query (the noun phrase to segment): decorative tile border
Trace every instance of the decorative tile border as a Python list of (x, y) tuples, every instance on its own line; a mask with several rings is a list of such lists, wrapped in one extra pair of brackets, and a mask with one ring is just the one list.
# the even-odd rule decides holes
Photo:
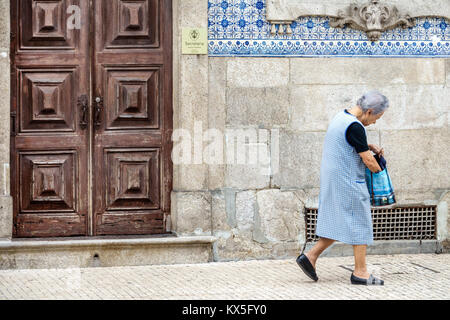
[(329, 27), (329, 18), (323, 17), (305, 17), (297, 20), (291, 24), (293, 35), (270, 35), (271, 25), (267, 22), (265, 0), (208, 0), (208, 44), (209, 56), (299, 56), (303, 57), (332, 56), (409, 57), (450, 57), (450, 24), (443, 18), (426, 18), (416, 19), (416, 27), (404, 29), (399, 28), (383, 33), (379, 42), (368, 41), (365, 33), (347, 28), (341, 29)]

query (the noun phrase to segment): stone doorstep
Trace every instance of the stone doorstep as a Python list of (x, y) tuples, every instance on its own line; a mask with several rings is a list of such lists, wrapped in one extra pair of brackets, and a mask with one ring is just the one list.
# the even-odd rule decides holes
[(187, 236), (185, 237), (162, 237), (142, 238), (106, 239), (28, 240), (6, 240), (0, 241), (0, 269), (42, 269), (65, 268), (108, 267), (153, 265), (206, 263), (212, 261), (212, 245), (217, 239), (212, 236)]
[[(367, 251), (367, 255), (379, 255), (402, 254), (412, 254), (435, 253), (440, 253), (445, 252), (445, 248), (443, 248), (443, 243), (436, 240), (376, 240), (373, 244), (368, 246)], [(322, 256), (330, 257), (351, 256), (353, 255), (353, 248), (351, 245), (337, 242), (323, 252)], [(304, 251), (308, 251), (315, 243), (308, 243)]]

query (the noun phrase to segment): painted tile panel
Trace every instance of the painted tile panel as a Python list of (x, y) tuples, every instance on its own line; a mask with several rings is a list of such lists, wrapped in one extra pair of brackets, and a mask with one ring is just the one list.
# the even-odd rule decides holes
[(208, 0), (208, 50), (210, 56), (297, 56), (306, 57), (328, 56), (408, 57), (450, 57), (450, 27), (449, 22), (442, 18), (424, 18), (416, 19), (416, 26), (406, 29), (398, 28), (383, 33), (379, 42), (373, 42), (367, 40), (366, 33), (348, 28), (333, 28), (329, 26), (329, 17), (302, 17), (295, 21), (291, 25), (293, 33), (289, 35), (270, 35), (271, 24), (266, 20), (266, 6), (264, 0)]

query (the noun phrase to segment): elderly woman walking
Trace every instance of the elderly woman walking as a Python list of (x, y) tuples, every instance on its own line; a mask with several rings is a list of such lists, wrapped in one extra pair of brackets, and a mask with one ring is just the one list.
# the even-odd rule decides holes
[(316, 281), (318, 280), (315, 267), (317, 260), (321, 253), (336, 241), (353, 245), (355, 265), (351, 278), (351, 284), (376, 285), (383, 285), (384, 281), (374, 277), (366, 268), (366, 249), (368, 245), (373, 243), (373, 229), (369, 194), (365, 179), (365, 167), (375, 173), (382, 171), (372, 152), (381, 156), (385, 155), (383, 149), (375, 145), (368, 145), (367, 140), (366, 127), (374, 123), (382, 117), (389, 104), (388, 99), (377, 91), (370, 91), (362, 96), (355, 107), (341, 111), (334, 117), (329, 125), (324, 142), (320, 178), (320, 189), (316, 235), (320, 237), (319, 241), (305, 254), (301, 254), (297, 259), (298, 264), (308, 277)]

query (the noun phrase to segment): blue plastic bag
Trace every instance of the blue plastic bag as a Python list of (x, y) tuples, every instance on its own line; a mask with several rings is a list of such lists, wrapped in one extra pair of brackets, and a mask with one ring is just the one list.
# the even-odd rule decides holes
[(390, 177), (387, 170), (385, 158), (381, 157), (379, 158), (375, 156), (380, 166), (383, 170), (378, 173), (372, 173), (366, 166), (365, 178), (366, 176), (366, 182), (371, 200), (371, 206), (383, 206), (390, 205), (396, 203), (395, 196)]

